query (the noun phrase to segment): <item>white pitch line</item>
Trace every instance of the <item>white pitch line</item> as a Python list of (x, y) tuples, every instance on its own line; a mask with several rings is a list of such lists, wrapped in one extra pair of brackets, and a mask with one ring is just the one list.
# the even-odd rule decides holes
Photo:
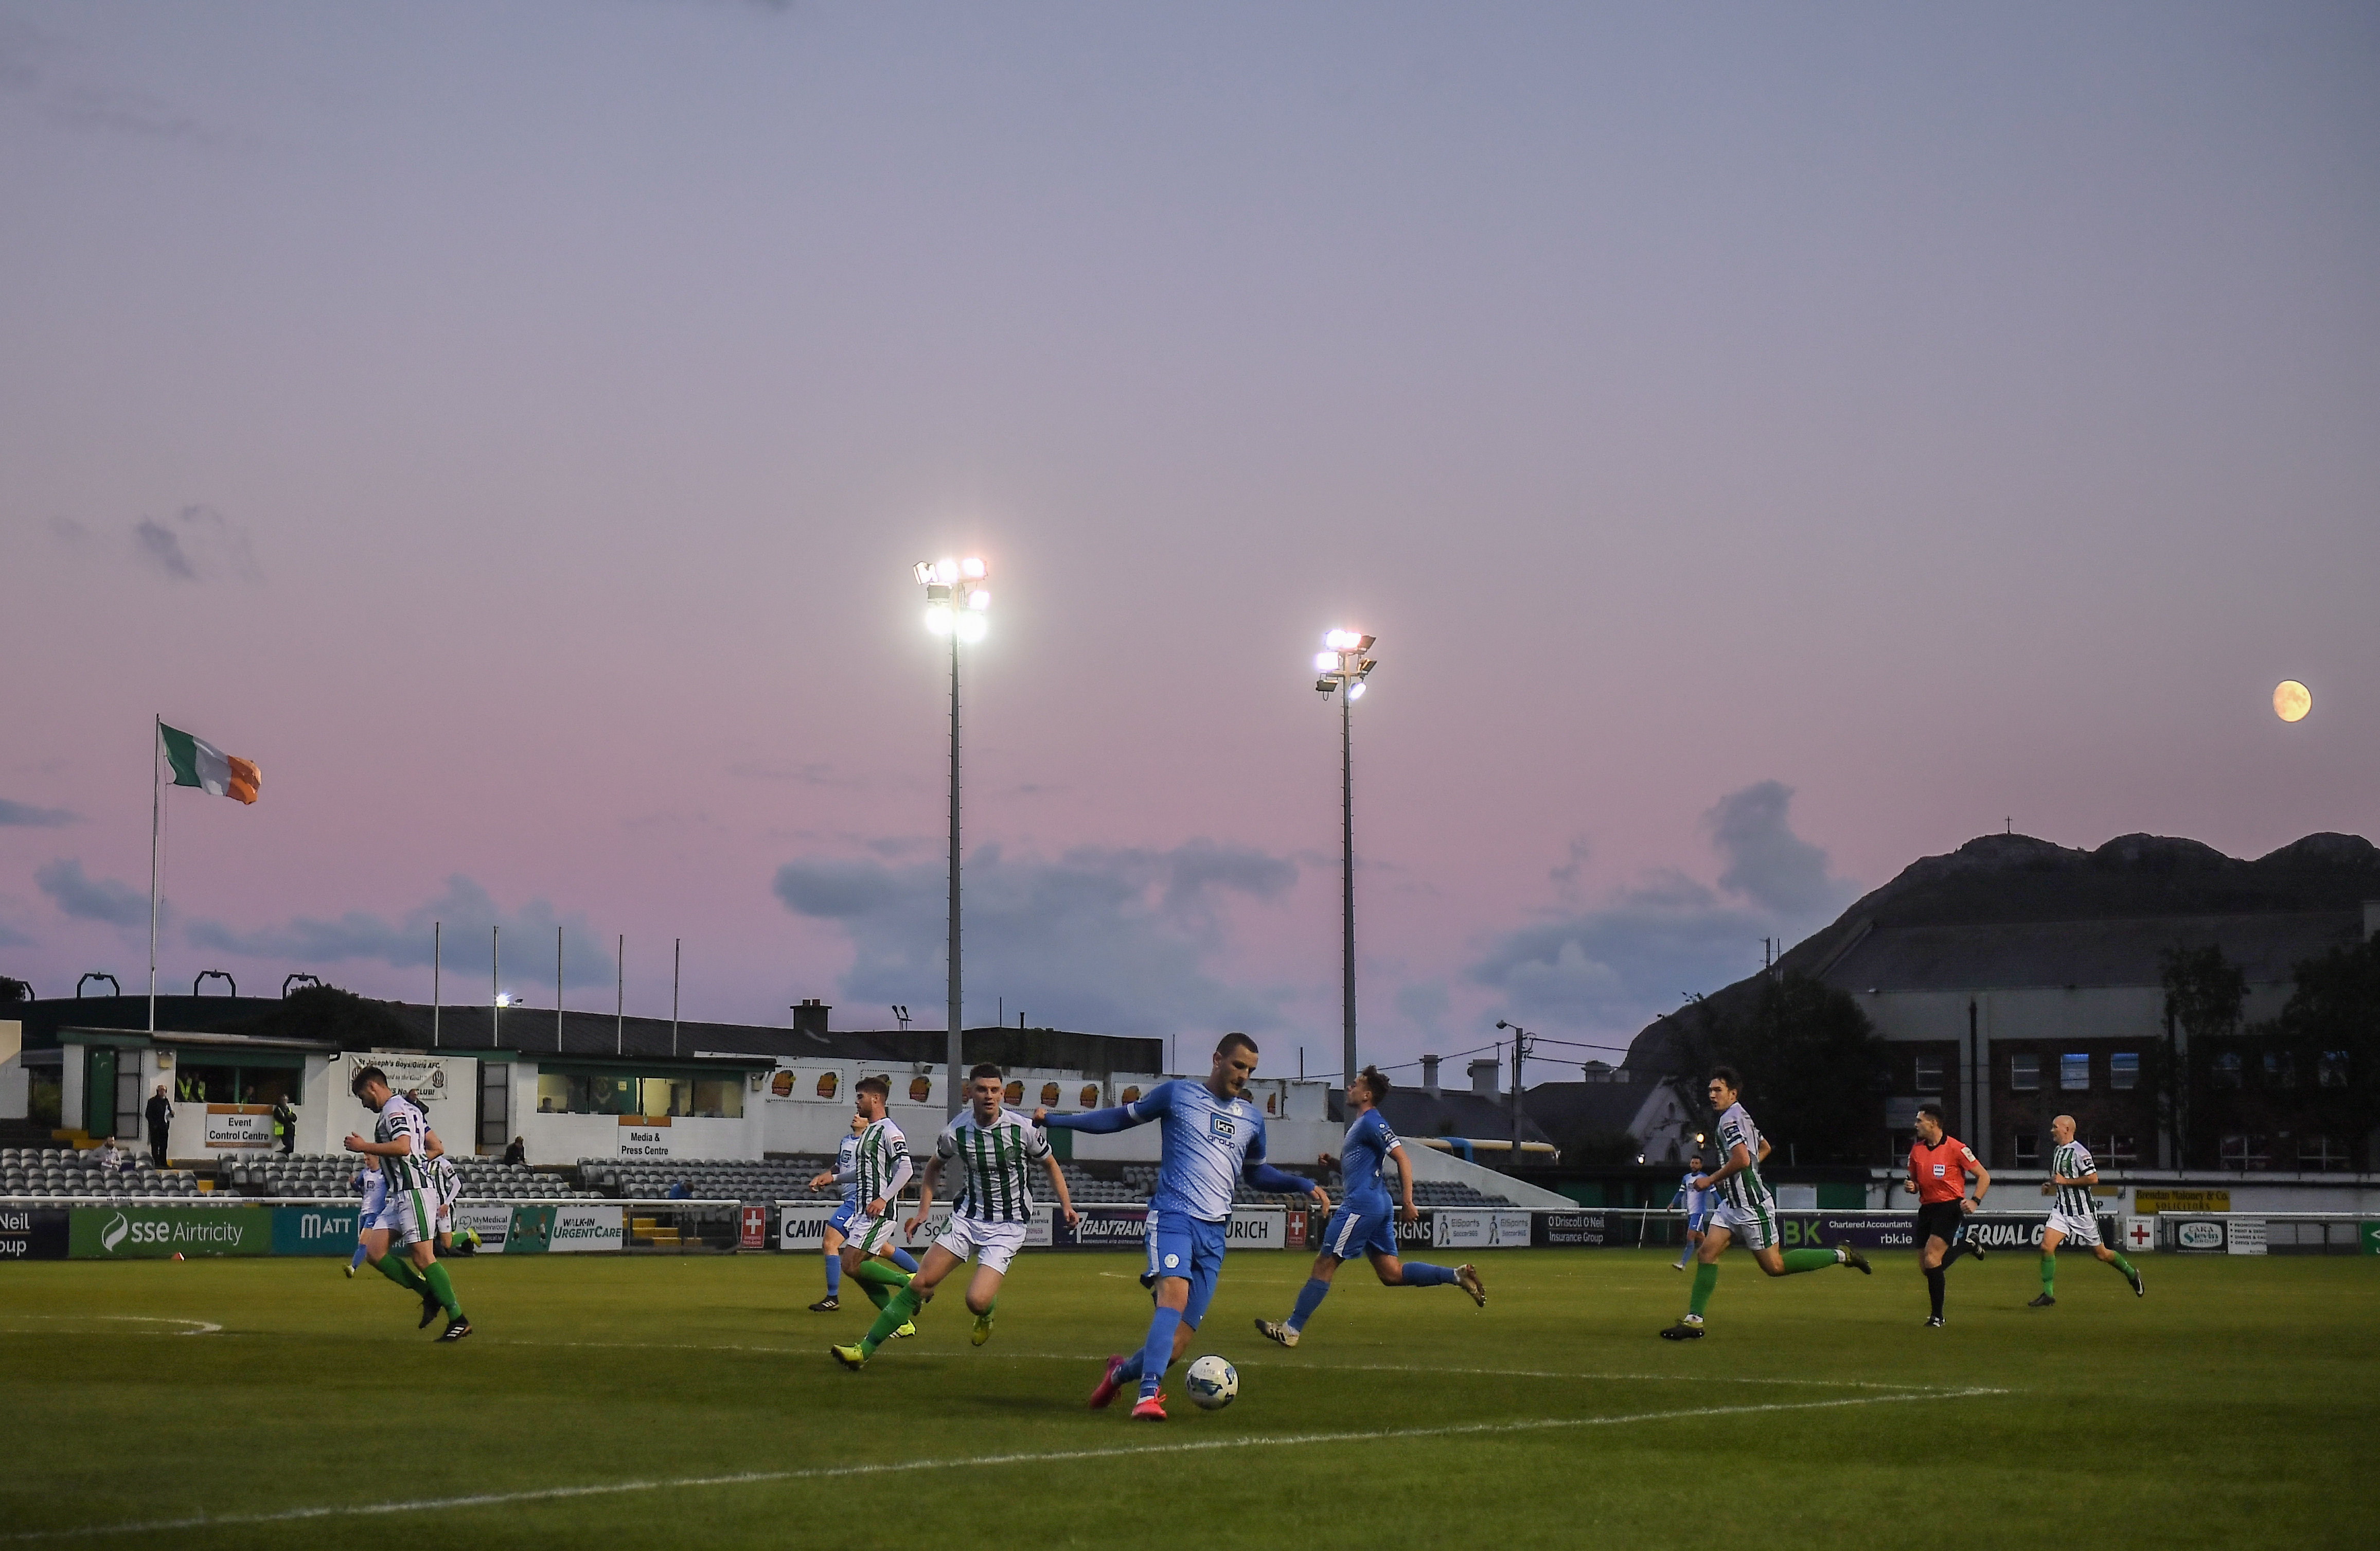
[(1467, 1423), (1386, 1430), (1248, 1436), (1124, 1447), (860, 1463), (803, 1470), (631, 1481), (395, 1502), (326, 1506), (19, 1533), (4, 1538), (25, 1542), (462, 1509), (656, 1491), (825, 1480), (933, 1470), (978, 1469), (1277, 1447), (1298, 1447), (1522, 1433), (1852, 1407), (2005, 1394), (2004, 1389), (1979, 1386), (1919, 1395), (1877, 1395), (1822, 1400), (1703, 1407), (1609, 1416)]
[[(221, 1325), (200, 1320), (161, 1316), (55, 1314), (19, 1313), (8, 1317), (20, 1319), (63, 1321), (102, 1320), (128, 1323), (177, 1325), (192, 1327), (164, 1334), (189, 1336), (220, 1333), (224, 1328)], [(125, 1332), (137, 1335), (158, 1334), (150, 1332)]]

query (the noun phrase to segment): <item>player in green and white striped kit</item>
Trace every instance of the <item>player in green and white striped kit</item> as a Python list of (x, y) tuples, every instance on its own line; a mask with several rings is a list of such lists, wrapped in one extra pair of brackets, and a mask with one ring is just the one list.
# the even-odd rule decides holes
[(2041, 1293), (2027, 1306), (2047, 1307), (2055, 1304), (2055, 1255), (2058, 1245), (2068, 1238), (2093, 1250), (2096, 1258), (2118, 1268), (2138, 1296), (2145, 1296), (2140, 1273), (2125, 1257), (2102, 1243), (2090, 1191), (2098, 1182), (2095, 1163), (2088, 1150), (2076, 1138), (2076, 1123), (2070, 1116), (2060, 1115), (2053, 1119), (2052, 1133), (2055, 1148), (2050, 1179), (2042, 1185), (2042, 1192), (2057, 1196), (2043, 1238), (2040, 1259)]
[[(866, 1076), (855, 1083), (855, 1109), (864, 1122), (854, 1154), (852, 1181), (857, 1204), (840, 1252), (845, 1275), (856, 1280), (880, 1312), (912, 1279), (891, 1257), (901, 1245), (893, 1211), (900, 1193), (913, 1175), (905, 1135), (888, 1115), (890, 1083), (883, 1076)], [(917, 1332), (905, 1319), (898, 1333), (905, 1337)]]
[(1030, 1178), (1037, 1166), (1048, 1173), (1061, 1213), (1070, 1227), (1079, 1221), (1062, 1172), (1050, 1152), (1046, 1135), (1025, 1117), (1002, 1108), (1003, 1074), (996, 1065), (979, 1064), (969, 1072), (968, 1105), (941, 1130), (923, 1176), (918, 1207), (905, 1226), (911, 1234), (925, 1223), (937, 1184), (946, 1172), (956, 1172), (962, 1180), (946, 1229), (931, 1244), (917, 1273), (890, 1300), (871, 1329), (857, 1345), (832, 1349), (846, 1367), (856, 1370), (905, 1323), (913, 1319), (947, 1273), (973, 1258), (978, 1265), (965, 1298), (976, 1318), (970, 1341), (978, 1347), (989, 1340), (998, 1296), (1008, 1267), (1026, 1237), (1034, 1208)]
[(1665, 1339), (1684, 1340), (1702, 1337), (1704, 1311), (1718, 1278), (1718, 1261), (1731, 1240), (1742, 1240), (1767, 1276), (1781, 1276), (1843, 1264), (1870, 1275), (1870, 1265), (1859, 1252), (1846, 1247), (1811, 1247), (1783, 1252), (1772, 1197), (1758, 1170), (1768, 1147), (1740, 1102), (1741, 1079), (1731, 1068), (1715, 1068), (1706, 1089), (1712, 1106), (1720, 1112), (1718, 1144), (1723, 1160), (1721, 1166), (1694, 1182), (1696, 1189), (1718, 1189), (1720, 1198), (1706, 1227), (1688, 1313), (1676, 1324), (1659, 1332)]
[[(373, 1139), (351, 1132), (344, 1141), (346, 1151), (376, 1156), (388, 1184), (382, 1224), (364, 1232), (367, 1254), (377, 1270), (422, 1299), (424, 1327), (442, 1307), (449, 1320), (439, 1339), (455, 1342), (470, 1335), (472, 1326), (461, 1309), (446, 1270), (433, 1256), (438, 1220), (435, 1188), (430, 1173), (430, 1129), (422, 1111), (404, 1096), (393, 1093), (382, 1069), (367, 1065), (354, 1073), (350, 1089), (376, 1116)], [(387, 1252), (397, 1246), (406, 1249), (403, 1256)]]

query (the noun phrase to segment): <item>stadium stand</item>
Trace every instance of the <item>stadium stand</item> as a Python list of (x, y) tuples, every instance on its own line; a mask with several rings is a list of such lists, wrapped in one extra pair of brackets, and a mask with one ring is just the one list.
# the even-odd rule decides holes
[[(278, 1155), (225, 1166), (224, 1183), (227, 1188), (248, 1195), (273, 1198), (345, 1197), (360, 1193), (349, 1183), (361, 1160), (344, 1154)], [(556, 1200), (600, 1199), (600, 1192), (572, 1188), (566, 1179), (523, 1166), (508, 1166), (495, 1160), (458, 1157), (453, 1159), (463, 1180), (462, 1199)]]
[(96, 1150), (81, 1152), (70, 1148), (0, 1149), (0, 1195), (35, 1197), (100, 1197), (132, 1199), (174, 1199), (200, 1194), (197, 1174), (188, 1169), (159, 1170), (141, 1161), (133, 1166), (110, 1169), (98, 1166)]
[[(614, 1159), (581, 1158), (577, 1166), (581, 1185), (609, 1197), (657, 1201), (681, 1182), (691, 1199), (752, 1201), (833, 1200), (840, 1193), (832, 1186), (812, 1191), (808, 1181), (829, 1167), (832, 1160), (814, 1156), (786, 1156), (760, 1160), (674, 1160), (667, 1162), (625, 1162)], [(1075, 1204), (1141, 1204), (1150, 1198), (1157, 1173), (1156, 1164), (1091, 1164), (1067, 1162), (1061, 1165)], [(1511, 1204), (1507, 1198), (1486, 1193), (1467, 1184), (1417, 1180), (1415, 1192), (1416, 1206), (1472, 1206)], [(1241, 1204), (1286, 1204), (1305, 1198), (1251, 1191), (1243, 1186), (1235, 1197)], [(1339, 1181), (1335, 1168), (1321, 1175), (1337, 1197)], [(914, 1200), (915, 1185), (904, 1194)], [(1310, 1164), (1302, 1172), (1315, 1173)]]

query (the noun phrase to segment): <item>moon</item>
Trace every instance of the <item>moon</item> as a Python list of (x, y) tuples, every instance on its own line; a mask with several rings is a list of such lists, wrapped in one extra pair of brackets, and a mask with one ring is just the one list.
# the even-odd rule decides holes
[(2311, 711), (2312, 700), (2310, 692), (2302, 683), (2293, 679), (2286, 679), (2277, 686), (2273, 695), (2273, 706), (2277, 716), (2285, 722), (2295, 723), (2303, 719)]

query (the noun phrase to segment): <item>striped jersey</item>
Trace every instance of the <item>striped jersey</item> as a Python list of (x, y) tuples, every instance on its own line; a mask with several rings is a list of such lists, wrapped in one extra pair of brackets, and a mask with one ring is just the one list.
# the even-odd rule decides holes
[(859, 1135), (854, 1155), (854, 1198), (864, 1209), (867, 1203), (880, 1199), (891, 1202), (910, 1176), (910, 1162), (904, 1132), (888, 1117), (874, 1120)]
[(1718, 1141), (1723, 1161), (1731, 1161), (1734, 1148), (1740, 1145), (1745, 1149), (1749, 1161), (1743, 1169), (1721, 1181), (1719, 1189), (1724, 1203), (1738, 1212), (1761, 1215), (1772, 1209), (1771, 1194), (1759, 1175), (1760, 1134), (1740, 1102), (1730, 1106), (1718, 1120)]
[(978, 1124), (972, 1106), (963, 1110), (938, 1136), (935, 1149), (946, 1173), (955, 1166), (964, 1180), (953, 1203), (953, 1214), (979, 1222), (1020, 1223), (1031, 1220), (1033, 1203), (1029, 1178), (1050, 1151), (1046, 1136), (1014, 1111), (1004, 1110), (989, 1125)]
[(410, 1150), (405, 1156), (383, 1155), (381, 1161), (392, 1192), (431, 1187), (428, 1149), (428, 1122), (422, 1111), (400, 1093), (392, 1093), (378, 1112), (374, 1129), (375, 1142), (391, 1142), (402, 1136), (409, 1139)]
[[(2078, 1140), (2057, 1146), (2052, 1166), (2054, 1176), (2070, 1179), (2085, 1179), (2096, 1172), (2093, 1155)], [(2087, 1219), (2095, 1215), (2090, 1188), (2086, 1185), (2058, 1186), (2055, 1209), (2068, 1215)]]

